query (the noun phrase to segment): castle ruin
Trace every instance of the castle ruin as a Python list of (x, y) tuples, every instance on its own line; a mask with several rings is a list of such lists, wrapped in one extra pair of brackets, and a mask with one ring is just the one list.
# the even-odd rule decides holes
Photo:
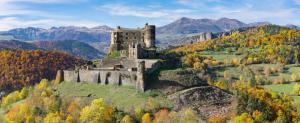
[(146, 23), (144, 28), (130, 29), (126, 28), (122, 28), (118, 25), (117, 29), (113, 30), (111, 34), (111, 43), (110, 47), (109, 54), (117, 52), (119, 52), (121, 57), (127, 57), (130, 59), (137, 59), (152, 58), (154, 57), (156, 52), (155, 41), (155, 26), (153, 25), (149, 25)]
[[(66, 70), (58, 71), (57, 76), (61, 76), (64, 78), (59, 81), (82, 82), (91, 82), (106, 85), (108, 84), (119, 85), (119, 86), (124, 85), (135, 86), (138, 91), (144, 91), (147, 83), (147, 76), (160, 67), (159, 59), (154, 59), (156, 55), (155, 36), (155, 25), (149, 25), (146, 23), (144, 28), (131, 29), (118, 27), (111, 32), (111, 43), (109, 52), (107, 58), (102, 59), (97, 67), (91, 67), (83, 69), (70, 70)], [(119, 54), (118, 58), (111, 58), (108, 56), (113, 54)]]

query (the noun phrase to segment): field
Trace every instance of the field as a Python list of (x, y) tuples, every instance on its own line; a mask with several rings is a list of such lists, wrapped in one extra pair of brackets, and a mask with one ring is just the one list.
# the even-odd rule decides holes
[(292, 96), (294, 100), (294, 103), (295, 105), (300, 104), (300, 96), (296, 96), (292, 95), (293, 87), (295, 83), (290, 83), (292, 84), (285, 84), (269, 85), (265, 85), (264, 87), (273, 91), (280, 93), (282, 93)]
[(146, 91), (145, 93), (138, 93), (134, 87), (126, 86), (103, 85), (102, 85), (91, 83), (84, 83), (66, 82), (62, 82), (58, 87), (58, 92), (59, 92), (61, 96), (74, 97), (81, 97), (87, 99), (103, 98), (110, 102), (112, 102), (116, 107), (121, 108), (125, 108), (135, 106), (141, 106), (147, 102), (149, 98), (149, 97), (153, 97), (154, 101), (159, 103), (161, 105), (166, 107), (170, 107), (172, 106), (171, 102), (167, 101), (166, 97), (165, 97), (159, 92), (154, 90), (150, 91)]

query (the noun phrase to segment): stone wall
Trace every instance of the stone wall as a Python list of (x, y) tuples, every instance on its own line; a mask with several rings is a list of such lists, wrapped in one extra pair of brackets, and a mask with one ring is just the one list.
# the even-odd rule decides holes
[(137, 78), (136, 72), (134, 71), (116, 71), (110, 70), (112, 71), (106, 70), (86, 70), (72, 71), (64, 70), (63, 73), (64, 77), (64, 81), (77, 82), (88, 82), (97, 83), (105, 85), (107, 84), (120, 85), (135, 85)]
[(123, 64), (130, 66), (137, 63), (137, 67), (136, 71), (124, 70), (116, 70), (110, 69), (112, 70), (104, 69), (84, 70), (73, 71), (67, 70), (59, 71), (57, 72), (57, 76), (62, 76), (63, 79), (60, 79), (60, 81), (79, 82), (88, 82), (100, 84), (105, 85), (119, 85), (117, 86), (126, 85), (136, 87), (136, 89), (140, 91), (144, 91), (144, 89), (147, 83), (145, 81), (148, 75), (159, 68), (161, 65), (159, 61), (157, 60), (150, 60), (139, 59), (135, 60), (131, 60), (127, 61)]

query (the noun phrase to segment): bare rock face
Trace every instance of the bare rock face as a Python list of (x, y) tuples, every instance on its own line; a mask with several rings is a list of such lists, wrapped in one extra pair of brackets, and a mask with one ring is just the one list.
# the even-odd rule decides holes
[(233, 96), (230, 94), (216, 87), (210, 86), (202, 86), (200, 87), (195, 87), (180, 91), (168, 96), (168, 100), (169, 99), (173, 101), (175, 106), (174, 107), (175, 110), (179, 110), (185, 107), (190, 107), (196, 111), (197, 111), (200, 116), (204, 119), (206, 119), (211, 116), (221, 115), (219, 116), (225, 115), (229, 113), (233, 110), (232, 101), (233, 103)]
[(204, 74), (205, 73), (198, 73), (192, 70), (168, 70), (164, 71), (161, 71), (158, 77), (157, 83), (152, 85), (154, 85), (156, 86), (151, 88), (154, 88), (162, 90), (163, 93), (168, 94), (172, 94), (178, 91), (180, 91), (191, 87), (200, 86), (207, 86), (206, 77)]

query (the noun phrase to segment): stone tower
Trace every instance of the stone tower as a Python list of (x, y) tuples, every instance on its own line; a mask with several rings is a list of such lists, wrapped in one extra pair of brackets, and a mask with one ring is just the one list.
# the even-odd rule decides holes
[(144, 40), (146, 47), (146, 48), (150, 48), (155, 47), (155, 26), (153, 25), (148, 25), (148, 23), (145, 24), (144, 33)]
[[(140, 58), (148, 58), (154, 54), (156, 53), (155, 44), (155, 25), (149, 25), (146, 23), (144, 27), (145, 28), (128, 29), (130, 28), (122, 28), (119, 26), (111, 32), (111, 42), (109, 52), (109, 54), (117, 52), (121, 54), (121, 57)], [(138, 52), (133, 52), (133, 51), (137, 51)], [(138, 56), (133, 56), (133, 55), (137, 55)], [(135, 47), (138, 46), (140, 47)]]
[(145, 71), (145, 61), (139, 61), (137, 65), (137, 75), (136, 73), (137, 77), (136, 88), (140, 91), (144, 92), (145, 88), (145, 79), (144, 75)]

